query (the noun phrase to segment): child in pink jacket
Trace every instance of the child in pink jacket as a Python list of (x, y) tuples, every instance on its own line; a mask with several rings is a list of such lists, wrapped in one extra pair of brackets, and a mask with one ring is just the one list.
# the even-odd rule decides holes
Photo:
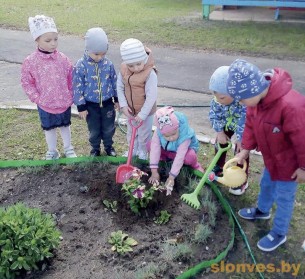
[(58, 39), (58, 33), (53, 19), (42, 15), (37, 15), (29, 18), (29, 27), (33, 38), (37, 44), (37, 49), (25, 59), (22, 65), (21, 78), (22, 87), (31, 101), (37, 105), (41, 126), (44, 131), (48, 148), (46, 155), (46, 160), (58, 159), (60, 156), (57, 147), (57, 141), (56, 128), (60, 128), (61, 136), (63, 140), (65, 157), (69, 158), (76, 157), (73, 146), (71, 144), (71, 134), (70, 130), (71, 118), (71, 106), (73, 102), (72, 93), (72, 65), (69, 59), (62, 53), (57, 51)]
[(199, 144), (194, 131), (188, 124), (187, 118), (183, 113), (175, 111), (172, 107), (167, 106), (157, 110), (155, 114), (155, 124), (157, 128), (154, 133), (150, 144), (148, 144), (148, 150), (150, 150), (150, 166), (152, 174), (148, 182), (159, 184), (160, 177), (158, 171), (159, 160), (165, 160), (169, 159), (173, 161), (169, 176), (165, 184), (167, 191), (167, 195), (170, 195), (173, 189), (174, 181), (183, 165), (183, 164), (191, 166), (192, 168), (203, 172), (203, 169), (197, 159), (197, 153), (199, 148)]

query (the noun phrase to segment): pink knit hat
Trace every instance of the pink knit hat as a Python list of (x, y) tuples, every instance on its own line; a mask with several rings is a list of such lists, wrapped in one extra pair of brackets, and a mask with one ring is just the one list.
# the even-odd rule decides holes
[(155, 122), (157, 126), (160, 130), (162, 134), (166, 134), (171, 133), (175, 131), (179, 128), (179, 122), (175, 114), (174, 115), (174, 111), (173, 107), (169, 106), (165, 106), (157, 110), (155, 114)]

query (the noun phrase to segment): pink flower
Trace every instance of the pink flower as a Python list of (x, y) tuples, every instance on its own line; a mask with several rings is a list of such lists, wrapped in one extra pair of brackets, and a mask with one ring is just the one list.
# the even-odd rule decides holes
[(134, 168), (134, 169), (131, 174), (131, 177), (138, 180), (144, 175), (148, 175), (148, 174), (144, 172), (137, 168)]
[(140, 199), (143, 198), (145, 190), (145, 186), (140, 186), (132, 192), (133, 197), (138, 198), (136, 199)]

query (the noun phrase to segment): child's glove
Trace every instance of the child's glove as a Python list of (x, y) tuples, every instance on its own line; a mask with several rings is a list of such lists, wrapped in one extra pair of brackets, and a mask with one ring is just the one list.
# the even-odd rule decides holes
[(174, 179), (171, 177), (170, 177), (166, 180), (165, 185), (166, 189), (167, 193), (166, 191), (166, 196), (171, 195), (171, 194), (173, 190), (174, 183)]

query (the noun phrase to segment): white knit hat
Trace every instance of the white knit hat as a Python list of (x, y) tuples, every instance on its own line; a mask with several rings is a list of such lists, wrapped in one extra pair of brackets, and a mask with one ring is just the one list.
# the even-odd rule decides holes
[(30, 31), (34, 40), (35, 40), (40, 36), (46, 33), (53, 32), (58, 33), (55, 23), (53, 19), (53, 18), (42, 15), (37, 15), (34, 17), (29, 17), (28, 21), (29, 25)]
[(102, 28), (96, 27), (97, 28), (92, 28), (87, 31), (85, 37), (85, 47), (88, 52), (91, 53), (107, 52), (108, 48), (108, 40), (107, 36), (105, 32)]
[(229, 74), (229, 66), (222, 66), (218, 68), (217, 68), (210, 78), (209, 89), (218, 93), (226, 95), (229, 95), (227, 89), (227, 81)]
[(131, 38), (126, 40), (122, 43), (120, 47), (120, 51), (122, 59), (126, 64), (130, 64), (138, 62), (145, 61), (145, 63), (148, 56), (143, 45), (140, 41), (136, 39)]

